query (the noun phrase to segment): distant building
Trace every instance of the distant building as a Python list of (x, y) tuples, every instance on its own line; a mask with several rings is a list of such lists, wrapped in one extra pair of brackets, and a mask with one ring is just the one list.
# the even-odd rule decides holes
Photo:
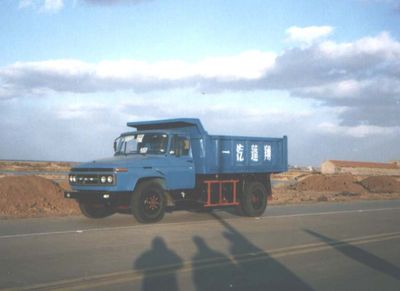
[(324, 174), (350, 173), (356, 175), (391, 175), (400, 176), (400, 167), (395, 163), (385, 163), (365, 162), (345, 161), (331, 160), (327, 160), (321, 164), (321, 172)]

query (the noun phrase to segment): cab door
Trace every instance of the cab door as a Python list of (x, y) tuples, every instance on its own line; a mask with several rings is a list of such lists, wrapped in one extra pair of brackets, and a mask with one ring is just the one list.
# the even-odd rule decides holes
[(192, 155), (190, 139), (188, 136), (180, 135), (172, 135), (170, 145), (168, 153), (169, 164), (167, 172), (165, 173), (167, 178), (167, 185), (168, 189), (191, 189), (195, 187), (195, 170), (193, 157)]

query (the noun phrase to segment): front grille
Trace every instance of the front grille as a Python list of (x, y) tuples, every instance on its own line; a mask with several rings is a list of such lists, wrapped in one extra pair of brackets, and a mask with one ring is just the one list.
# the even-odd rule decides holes
[(71, 172), (112, 172), (115, 170), (112, 168), (73, 168), (72, 167)]
[[(107, 174), (70, 174), (70, 178), (69, 180), (71, 185), (95, 185), (108, 186), (115, 185), (116, 181), (116, 179), (115, 175)], [(101, 181), (101, 177), (105, 176), (107, 180), (107, 177), (112, 176), (112, 183), (107, 182), (103, 183)], [(74, 181), (71, 181), (71, 177), (74, 177)]]
[(100, 181), (100, 176), (98, 175), (77, 175), (76, 177), (77, 181), (76, 184), (85, 185), (94, 185), (101, 184)]

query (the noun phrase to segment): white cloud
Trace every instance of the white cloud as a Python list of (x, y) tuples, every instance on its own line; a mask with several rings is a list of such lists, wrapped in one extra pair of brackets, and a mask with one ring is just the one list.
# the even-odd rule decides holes
[(132, 4), (139, 4), (152, 1), (153, 0), (83, 0), (86, 2), (95, 5), (115, 5)]
[(321, 43), (319, 47), (322, 53), (329, 57), (334, 58), (358, 55), (376, 55), (380, 54), (382, 58), (392, 59), (400, 57), (400, 43), (392, 38), (388, 32), (382, 32), (376, 36), (372, 37), (365, 37), (358, 40), (354, 42), (346, 43), (337, 43), (332, 41), (328, 41)]
[(304, 44), (310, 45), (311, 44), (317, 40), (327, 36), (331, 34), (334, 30), (333, 27), (329, 26), (312, 26), (304, 27), (292, 26), (286, 30), (287, 37), (287, 41)]
[[(126, 89), (131, 89), (139, 91), (148, 91), (168, 88), (192, 86), (209, 81), (222, 82), (229, 82), (254, 80), (260, 78), (273, 68), (276, 55), (268, 52), (249, 51), (235, 56), (218, 57), (208, 58), (195, 63), (191, 63), (175, 60), (151, 63), (135, 60), (105, 61), (94, 64), (76, 60), (52, 60), (36, 62), (18, 62), (0, 69), (0, 84), (3, 83), (3, 88), (10, 87), (19, 88), (23, 91), (37, 89), (48, 89), (63, 92), (81, 92), (112, 91)], [(0, 98), (11, 95), (4, 91)]]
[[(383, 127), (400, 126), (399, 104), (400, 100), (400, 42), (394, 39), (388, 33), (384, 32), (375, 36), (362, 38), (352, 42), (342, 43), (327, 41), (306, 47), (291, 48), (278, 54), (260, 51), (248, 51), (231, 56), (207, 57), (196, 62), (186, 62), (179, 60), (168, 60), (150, 63), (139, 60), (102, 61), (97, 63), (90, 63), (79, 60), (53, 60), (34, 62), (19, 62), (0, 68), (0, 99), (7, 99), (48, 94), (57, 95), (64, 92), (83, 93), (129, 91), (143, 94), (147, 92), (157, 92), (175, 89), (189, 89), (199, 92), (211, 93), (253, 91), (261, 90), (265, 91), (278, 90), (287, 92), (294, 97), (318, 100), (323, 106), (342, 109), (337, 112), (339, 126), (353, 126), (363, 125)], [(359, 133), (366, 129), (358, 128)]]
[(109, 109), (109, 107), (105, 105), (99, 104), (89, 104), (87, 103), (83, 104), (79, 104), (73, 103), (75, 104), (64, 105), (60, 107), (55, 111), (59, 119), (66, 119), (64, 120), (73, 119), (84, 119), (89, 120), (93, 119), (93, 115), (97, 114), (99, 112), (106, 113)]
[(361, 98), (360, 94), (370, 85), (370, 81), (360, 81), (352, 79), (347, 80), (343, 80), (335, 81), (330, 83), (313, 86), (306, 87), (302, 89), (299, 89), (295, 92), (303, 96), (308, 96), (312, 98), (316, 98), (324, 100), (329, 99), (337, 99), (341, 98), (345, 99), (350, 97), (355, 98)]
[(373, 136), (384, 136), (400, 134), (400, 126), (392, 127), (384, 127), (368, 125), (346, 126), (336, 125), (338, 124), (328, 122), (324, 122), (320, 124), (319, 123), (318, 128), (321, 133), (324, 133), (338, 135), (342, 135), (358, 138), (363, 138)]
[(64, 5), (63, 0), (45, 0), (43, 5), (42, 8), (43, 10), (51, 12), (57, 12), (62, 9)]
[(344, 126), (368, 125), (375, 126), (400, 126), (399, 102), (400, 98), (400, 42), (392, 38), (389, 33), (383, 32), (375, 36), (365, 37), (352, 42), (340, 43), (331, 41), (314, 44), (312, 46), (287, 50), (276, 59), (274, 69), (265, 76), (259, 86), (265, 88), (277, 88), (289, 90), (293, 96), (318, 100), (326, 106), (346, 108), (346, 110), (339, 114), (340, 124)]
[[(210, 57), (196, 63), (192, 64), (177, 60), (163, 61), (156, 63), (148, 63), (140, 61), (131, 60), (113, 61), (105, 61), (101, 62), (97, 65), (92, 66), (93, 73), (100, 78), (106, 78), (126, 80), (137, 78), (143, 80), (155, 79), (160, 80), (180, 80), (194, 78), (214, 78), (224, 80), (257, 79), (263, 76), (267, 71), (273, 67), (275, 58), (275, 54), (267, 52), (253, 51), (247, 51), (235, 56), (215, 57)], [(81, 67), (85, 65), (81, 63), (75, 63)]]
[[(400, 43), (385, 32), (373, 37), (368, 37), (349, 43), (323, 42), (306, 48), (296, 48), (284, 51), (278, 56), (273, 52), (248, 51), (232, 56), (208, 57), (197, 62), (191, 63), (178, 60), (169, 60), (152, 63), (136, 60), (102, 61), (98, 63), (89, 63), (78, 60), (53, 60), (34, 62), (19, 62), (0, 68), (0, 86), (4, 88), (23, 89), (27, 91), (37, 88), (45, 88), (57, 91), (84, 92), (110, 91), (131, 89), (138, 91), (146, 91), (184, 87), (199, 87), (211, 90), (226, 90), (283, 89), (297, 92), (315, 93), (319, 91), (324, 93), (335, 92), (327, 95), (347, 97), (355, 96), (369, 82), (378, 77), (390, 80), (390, 76), (395, 76), (399, 73), (400, 55)], [(315, 94), (311, 94), (311, 97), (322, 98)]]
[[(38, 11), (43, 12), (57, 12), (61, 10), (64, 6), (65, 0), (19, 0), (18, 6), (20, 9), (27, 8), (33, 8)], [(117, 5), (135, 5), (153, 1), (151, 0), (71, 0), (72, 4), (72, 7), (76, 7), (79, 2), (81, 3), (85, 2), (94, 5), (110, 6)]]
[(19, 1), (19, 5), (18, 7), (22, 9), (27, 8), (32, 8), (38, 11), (43, 12), (54, 13), (60, 11), (64, 6), (64, 0), (21, 0)]
[(232, 79), (258, 79), (260, 78), (273, 68), (276, 56), (274, 53), (257, 51), (247, 51), (236, 56), (207, 58), (205, 60), (194, 65), (194, 71), (195, 71), (207, 78), (222, 78), (227, 80)]

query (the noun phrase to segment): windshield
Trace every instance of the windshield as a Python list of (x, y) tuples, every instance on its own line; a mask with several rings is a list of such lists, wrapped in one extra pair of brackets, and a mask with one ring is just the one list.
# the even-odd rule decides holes
[(165, 154), (167, 149), (168, 140), (168, 136), (166, 134), (158, 133), (138, 133), (134, 134), (122, 136), (116, 139), (116, 147), (115, 154), (138, 154), (136, 153), (145, 154)]

